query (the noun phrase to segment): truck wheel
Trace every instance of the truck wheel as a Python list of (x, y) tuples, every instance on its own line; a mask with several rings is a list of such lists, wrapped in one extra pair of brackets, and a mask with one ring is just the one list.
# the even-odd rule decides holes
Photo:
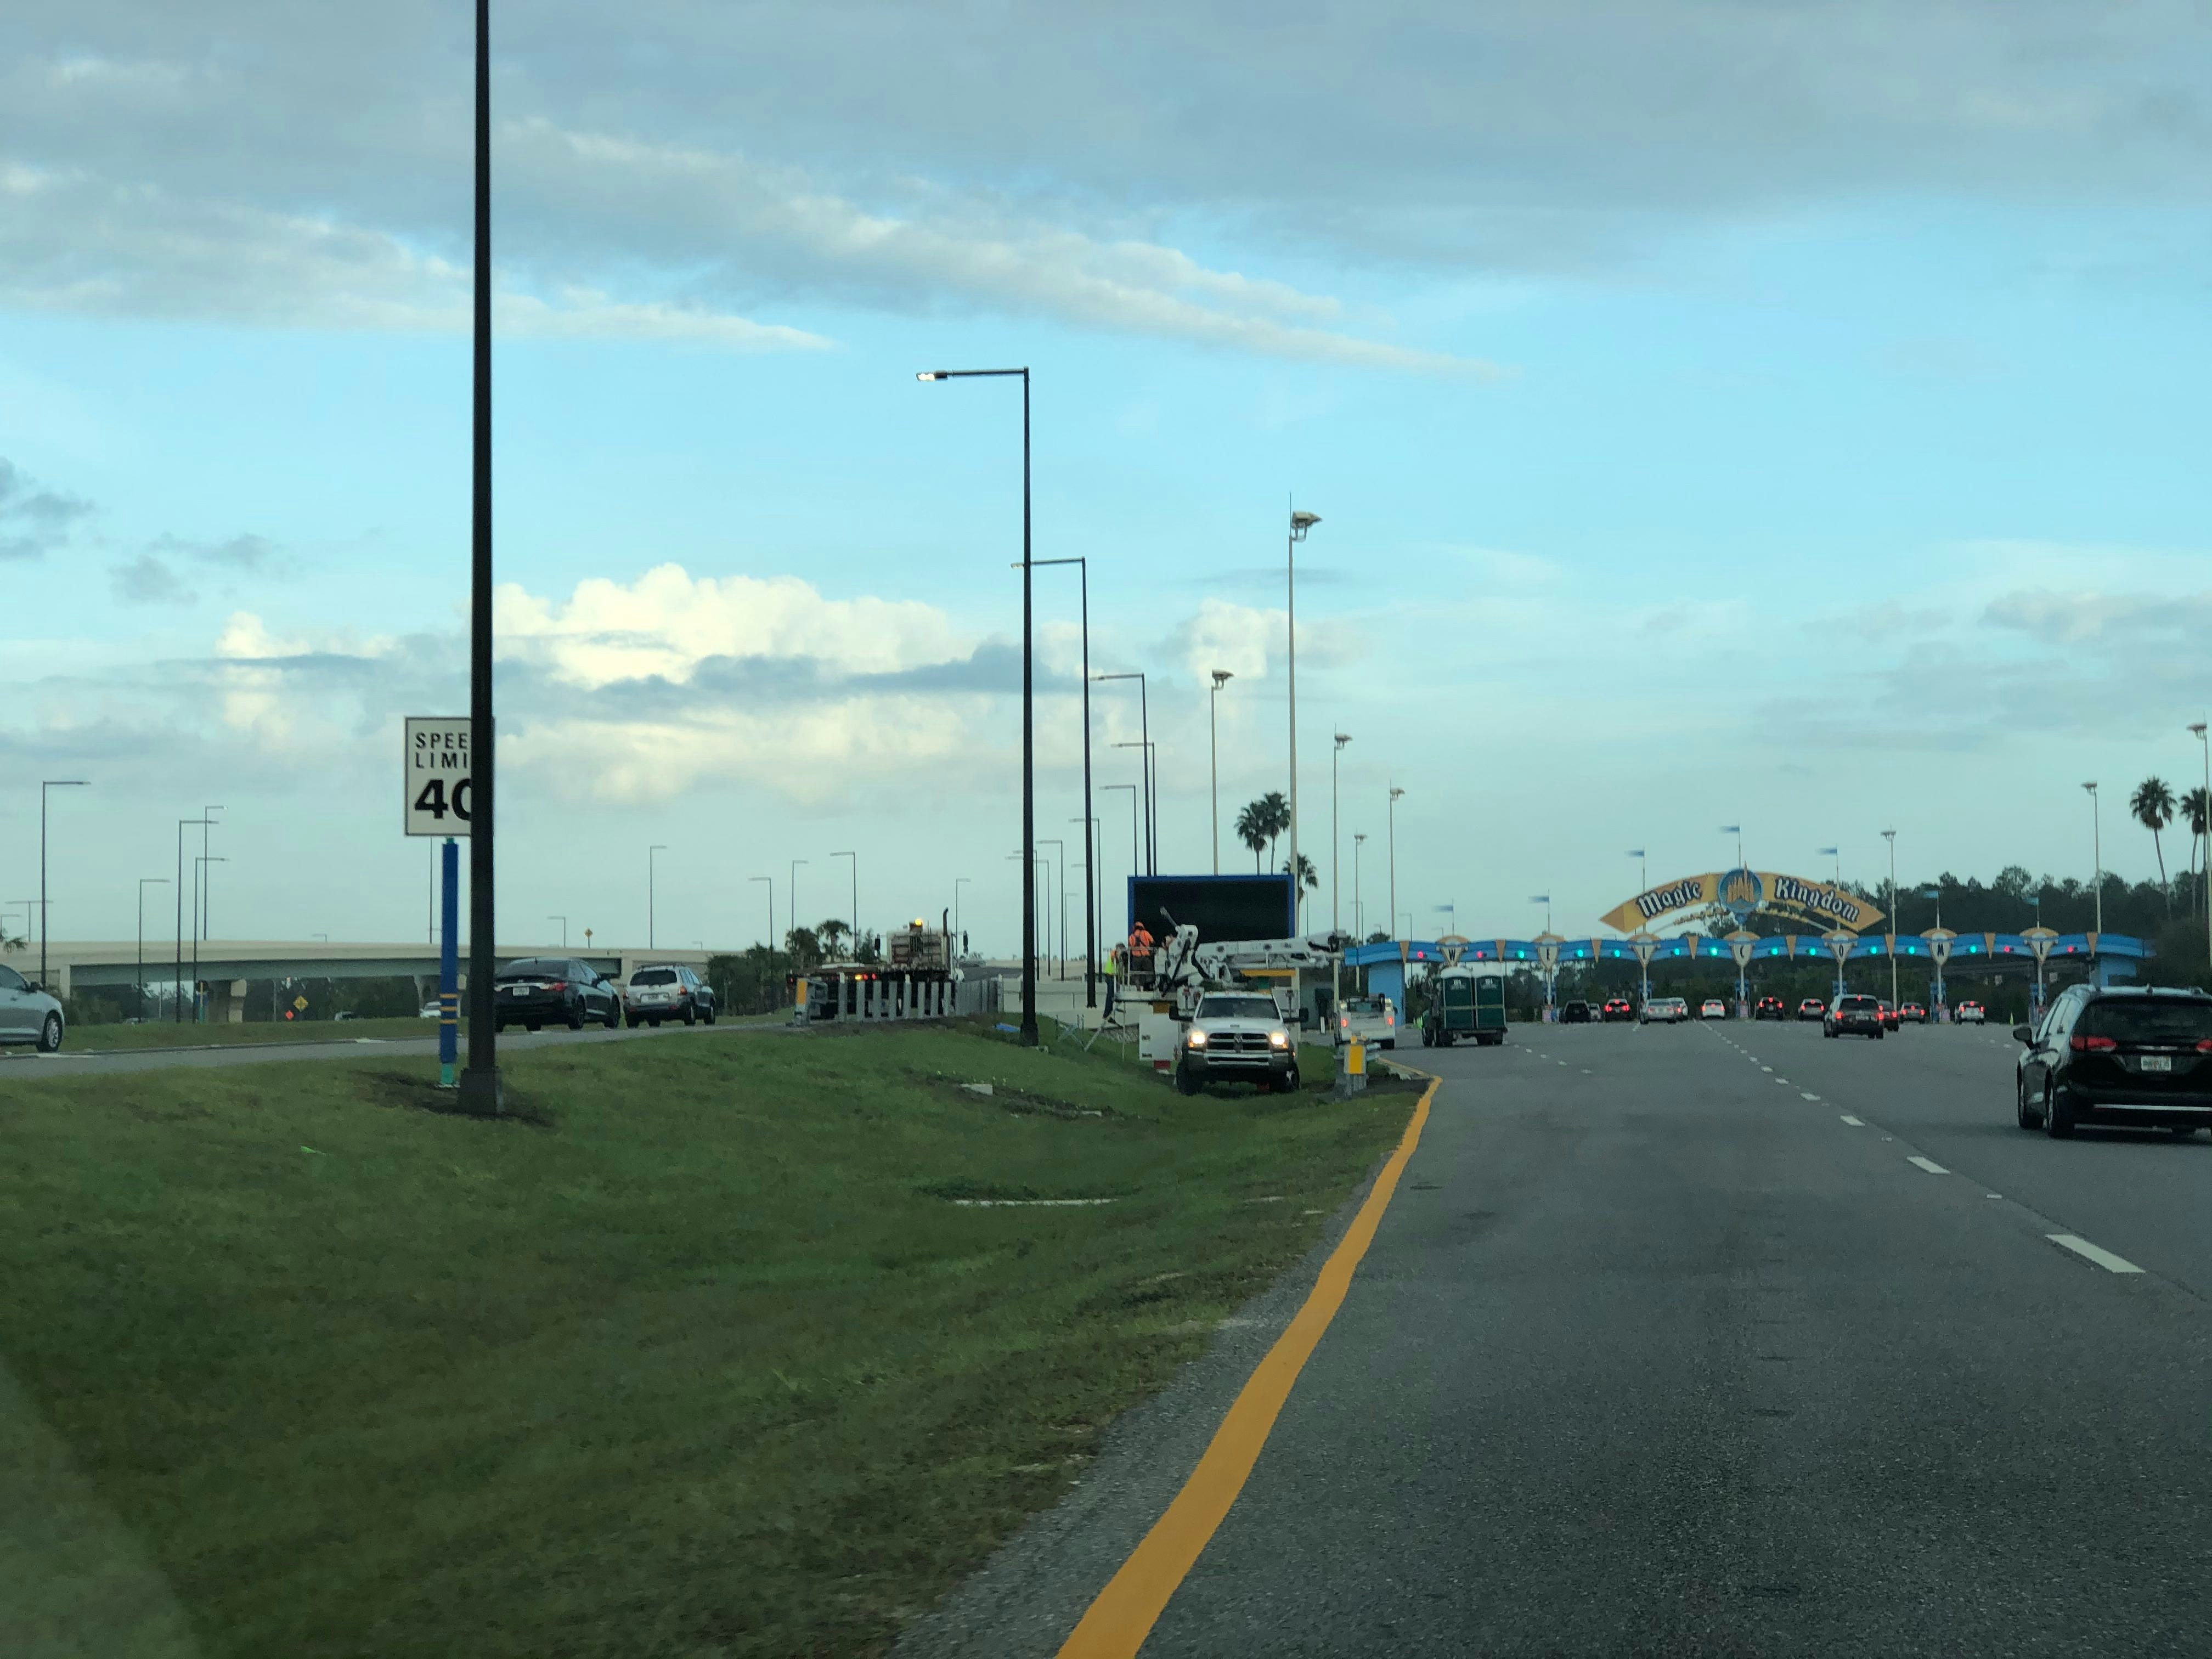
[(1455, 1034), (1448, 1030), (1438, 1032), (1438, 1045), (1448, 1048), (1453, 1046)]
[(1179, 1092), (1185, 1096), (1196, 1096), (1203, 1085), (1188, 1067), (1178, 1066), (1175, 1072), (1175, 1083)]
[(1281, 1092), (1295, 1094), (1302, 1086), (1302, 1078), (1297, 1069), (1294, 1066), (1279, 1080), (1278, 1086)]

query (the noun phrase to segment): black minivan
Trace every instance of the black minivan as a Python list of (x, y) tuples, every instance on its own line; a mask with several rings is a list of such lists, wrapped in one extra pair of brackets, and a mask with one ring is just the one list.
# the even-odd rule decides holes
[(2191, 989), (2075, 986), (2059, 994), (2039, 1026), (2018, 1025), (2012, 1033), (2025, 1047), (2016, 1063), (2017, 1122), (2023, 1128), (2042, 1127), (2052, 1138), (2066, 1138), (2080, 1123), (2160, 1127), (2184, 1138), (2212, 1122), (2212, 994)]

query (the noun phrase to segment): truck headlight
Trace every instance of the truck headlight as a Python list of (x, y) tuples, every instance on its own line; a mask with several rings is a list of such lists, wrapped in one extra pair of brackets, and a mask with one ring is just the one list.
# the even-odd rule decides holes
[(1275, 1030), (1269, 1032), (1269, 1041), (1271, 1048), (1281, 1049), (1290, 1047), (1290, 1038), (1287, 1030)]
[(1195, 1048), (1202, 1048), (1207, 1045), (1207, 1033), (1201, 1030), (1194, 1029), (1188, 1032), (1186, 1038), (1187, 1046)]

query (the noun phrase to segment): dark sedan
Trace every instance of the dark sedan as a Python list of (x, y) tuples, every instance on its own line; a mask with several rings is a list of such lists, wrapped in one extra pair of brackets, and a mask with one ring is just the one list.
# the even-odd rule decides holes
[(621, 999), (615, 987), (582, 961), (562, 958), (524, 958), (501, 969), (495, 978), (495, 1024), (499, 1030), (518, 1024), (534, 1032), (547, 1024), (564, 1024), (573, 1030), (580, 1030), (588, 1021), (615, 1028), (621, 1019)]
[(2013, 1035), (2025, 1046), (2016, 1066), (2017, 1122), (2023, 1128), (2042, 1127), (2052, 1138), (2067, 1138), (2081, 1123), (2160, 1127), (2179, 1137), (2212, 1123), (2212, 996), (2200, 991), (2075, 986), (2058, 996), (2039, 1027), (2018, 1026)]

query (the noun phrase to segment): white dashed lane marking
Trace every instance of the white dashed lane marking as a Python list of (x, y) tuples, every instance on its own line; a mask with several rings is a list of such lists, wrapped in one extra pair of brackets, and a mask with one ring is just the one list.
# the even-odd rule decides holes
[(1815, 1093), (1802, 1091), (1802, 1098), (1809, 1102), (1816, 1102), (1820, 1098)]
[(1907, 1161), (1928, 1173), (1935, 1175), (1945, 1175), (1950, 1173), (1946, 1168), (1921, 1155), (1911, 1155)]
[(2076, 1236), (2067, 1234), (2046, 1235), (2050, 1241), (2115, 1273), (2140, 1273), (2144, 1270), (2123, 1258)]
[(1863, 1120), (1849, 1114), (1840, 1114), (1841, 1121), (1846, 1124), (1854, 1127), (1864, 1127)]

